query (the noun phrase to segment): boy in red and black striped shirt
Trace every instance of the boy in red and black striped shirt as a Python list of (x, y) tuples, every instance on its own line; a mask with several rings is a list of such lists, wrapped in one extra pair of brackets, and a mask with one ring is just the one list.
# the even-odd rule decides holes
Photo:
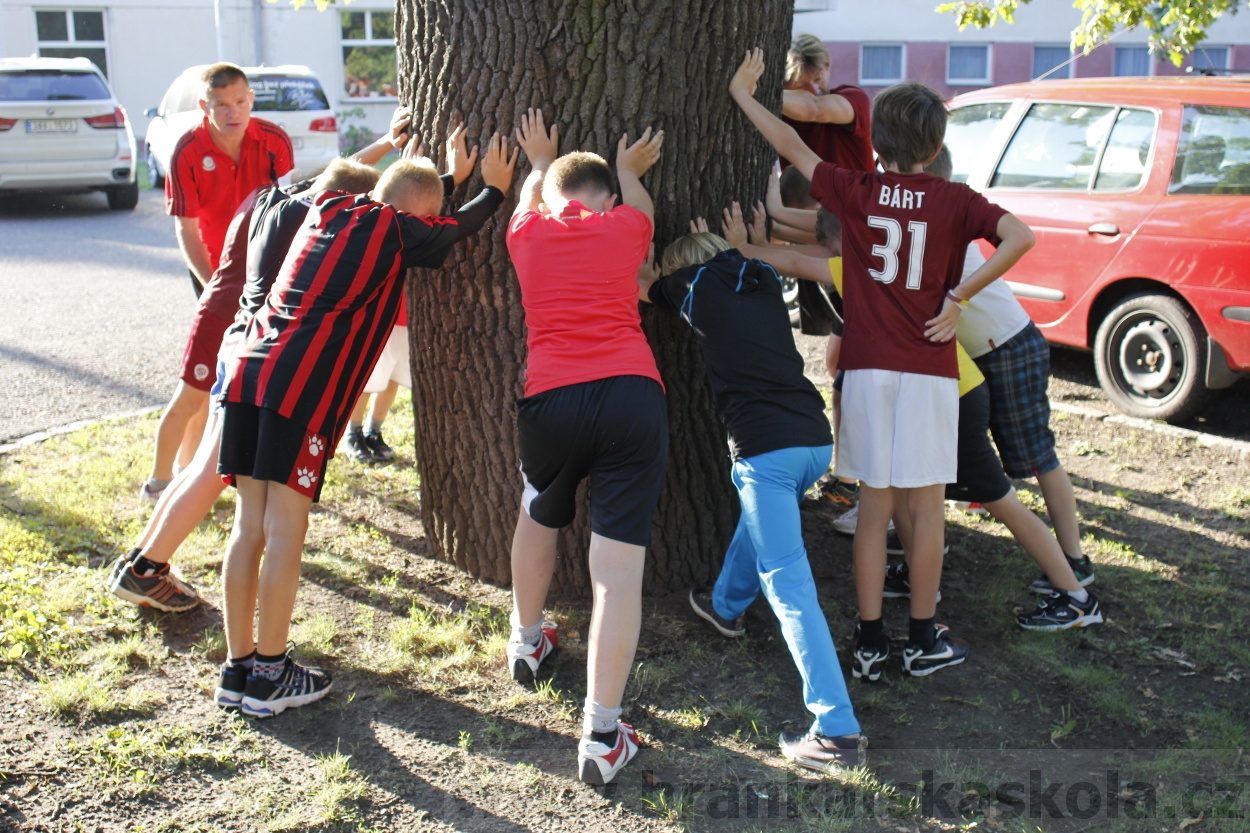
[[(454, 243), (477, 231), (501, 204), (512, 179), (517, 153), (508, 158), (505, 140), (495, 134), (481, 168), (485, 186), (481, 194), (450, 217), (438, 216), (445, 190), (432, 164), (410, 152), (386, 171), (371, 194), (355, 196), (325, 191), (317, 197), (265, 302), (253, 318), (236, 359), (228, 371), (219, 470), (238, 490), (235, 520), (223, 567), (225, 631), (231, 658), (255, 658), (242, 692), (241, 707), (248, 715), (264, 717), (320, 699), (330, 688), (330, 677), (322, 671), (300, 667), (285, 652), (309, 510), (319, 493), (325, 469), (356, 401), (396, 321), (406, 269), (441, 265)], [(258, 638), (252, 641), (252, 618), (259, 611)]]

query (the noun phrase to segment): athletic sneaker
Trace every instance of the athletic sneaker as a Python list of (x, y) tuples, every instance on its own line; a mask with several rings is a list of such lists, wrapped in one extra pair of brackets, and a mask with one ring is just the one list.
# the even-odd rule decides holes
[(949, 636), (949, 630), (943, 627), (937, 627), (933, 648), (927, 651), (916, 645), (909, 644), (904, 648), (903, 661), (905, 670), (912, 676), (927, 676), (942, 668), (962, 663), (969, 655), (969, 645), (965, 640), (955, 637)]
[(396, 455), (395, 450), (385, 442), (380, 431), (370, 431), (363, 434), (364, 442), (377, 460), (384, 461), (389, 461), (394, 459)]
[(1065, 591), (1057, 590), (1030, 613), (1017, 615), (1017, 622), (1022, 628), (1041, 631), (1053, 631), (1098, 624), (1104, 621), (1097, 599), (1090, 593), (1085, 603), (1077, 602)]
[(533, 685), (540, 666), (557, 649), (559, 639), (556, 630), (557, 626), (555, 622), (548, 620), (543, 620), (539, 642), (533, 645), (523, 642), (509, 642), (506, 651), (506, 659), (507, 665), (514, 680), (524, 685)]
[[(887, 565), (885, 581), (883, 592), (883, 598), (910, 598), (909, 568), (905, 562), (901, 562)], [(941, 590), (938, 590), (937, 602), (941, 601)]]
[(111, 584), (110, 591), (118, 597), (144, 607), (150, 607), (169, 612), (183, 612), (198, 606), (200, 598), (194, 589), (180, 580), (172, 573), (168, 564), (164, 564), (153, 575), (141, 576), (136, 574), (132, 563), (120, 571)]
[(141, 487), (139, 494), (139, 498), (143, 501), (153, 504), (157, 503), (164, 491), (172, 481), (172, 480), (159, 488), (153, 488), (150, 481), (145, 481)]
[(884, 664), (890, 653), (888, 638), (883, 639), (881, 645), (875, 647), (859, 643), (860, 628), (856, 623), (855, 634), (856, 647), (852, 657), (852, 674), (855, 679), (865, 678), (870, 681), (876, 681), (880, 678)]
[(592, 785), (604, 785), (612, 781), (617, 772), (629, 761), (635, 757), (640, 746), (640, 739), (631, 725), (618, 722), (616, 742), (613, 746), (594, 740), (590, 735), (584, 735), (579, 742), (578, 753), (579, 780)]
[(844, 736), (835, 738), (812, 733), (782, 732), (779, 738), (779, 748), (784, 757), (806, 768), (825, 773), (834, 773), (866, 765), (867, 739), (861, 735), (857, 737)]
[[(859, 504), (857, 504), (841, 515), (833, 521), (833, 527), (835, 531), (847, 535), (854, 535), (857, 527), (858, 512)], [(896, 528), (892, 519), (887, 526), (888, 532), (894, 532)]]
[(726, 637), (734, 638), (742, 636), (745, 632), (740, 620), (732, 621), (724, 618), (715, 611), (710, 590), (690, 590), (689, 599), (691, 607), (696, 614), (713, 625), (719, 633)]
[(859, 499), (860, 492), (858, 483), (847, 483), (833, 476), (827, 476), (819, 485), (820, 493), (836, 507), (841, 510), (847, 510), (856, 505)]
[(380, 462), (366, 441), (362, 433), (350, 430), (346, 435), (344, 444), (347, 457), (356, 463), (371, 464)]
[[(1076, 578), (1082, 587), (1087, 586), (1095, 581), (1095, 575), (1092, 562), (1088, 556), (1084, 556), (1079, 560), (1074, 559), (1064, 553), (1074, 573)], [(1048, 596), (1052, 595), (1057, 589), (1051, 583), (1048, 577), (1043, 575), (1028, 584), (1028, 591)]]
[(965, 512), (984, 516), (989, 514), (988, 510), (983, 504), (978, 502), (960, 501), (951, 501), (955, 508)]
[(221, 666), (219, 682), (214, 695), (216, 705), (223, 708), (240, 708), (245, 691), (250, 669), (241, 665), (232, 665), (227, 662)]
[(140, 548), (133, 548), (118, 557), (113, 563), (110, 569), (110, 574), (106, 584), (110, 590), (121, 574), (123, 570), (127, 568), (133, 560), (141, 554)]
[(332, 679), (324, 670), (301, 666), (294, 661), (289, 650), (279, 677), (274, 680), (251, 673), (248, 677), (240, 704), (244, 714), (259, 718), (276, 716), (288, 708), (304, 706), (322, 698), (332, 689)]

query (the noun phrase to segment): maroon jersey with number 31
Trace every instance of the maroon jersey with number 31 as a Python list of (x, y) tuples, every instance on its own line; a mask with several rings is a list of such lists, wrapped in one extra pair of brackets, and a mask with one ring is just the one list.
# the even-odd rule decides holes
[(958, 377), (955, 341), (934, 343), (924, 336), (925, 323), (940, 312), (946, 291), (960, 283), (966, 247), (973, 240), (983, 238), (997, 244), (997, 223), (1007, 212), (968, 187), (926, 174), (872, 173), (853, 171), (822, 162), (813, 173), (811, 195), (842, 220), (845, 328), (839, 363), (840, 369), (880, 369), (953, 378)]

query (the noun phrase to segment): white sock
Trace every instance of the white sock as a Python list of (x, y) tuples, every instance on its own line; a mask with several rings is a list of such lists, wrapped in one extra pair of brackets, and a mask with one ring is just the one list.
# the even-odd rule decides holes
[(380, 433), (382, 423), (376, 423), (371, 419), (367, 419), (364, 424), (364, 433)]
[(523, 643), (531, 645), (537, 645), (541, 639), (542, 627), (542, 621), (540, 618), (539, 622), (531, 626), (520, 626), (514, 624), (511, 635), (510, 640), (515, 643)]
[(1076, 601), (1079, 604), (1083, 604), (1087, 602), (1089, 598), (1089, 593), (1083, 586), (1081, 588), (1075, 591), (1066, 591), (1072, 600)]
[(585, 702), (584, 709), (583, 733), (597, 732), (606, 733), (616, 731), (619, 718), (623, 710), (622, 708), (608, 708), (592, 701), (588, 697)]

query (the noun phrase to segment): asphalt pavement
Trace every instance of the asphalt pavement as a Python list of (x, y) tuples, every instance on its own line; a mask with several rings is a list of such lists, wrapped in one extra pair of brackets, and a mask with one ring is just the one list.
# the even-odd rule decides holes
[(135, 211), (110, 211), (102, 193), (64, 196), (19, 196), (0, 199), (0, 407), (0, 442), (79, 420), (96, 418), (164, 403), (172, 394), (195, 300), (175, 239), (172, 219), (164, 215), (162, 191), (144, 190)]

